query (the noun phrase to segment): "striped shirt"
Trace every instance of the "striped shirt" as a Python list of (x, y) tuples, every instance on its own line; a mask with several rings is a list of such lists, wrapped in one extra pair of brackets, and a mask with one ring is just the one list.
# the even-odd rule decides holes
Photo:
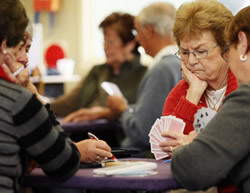
[(25, 173), (28, 167), (29, 160), (35, 160), (49, 177), (60, 180), (64, 180), (72, 176), (79, 167), (80, 159), (80, 155), (75, 146), (70, 139), (65, 136), (63, 130), (48, 109), (47, 109), (36, 99), (35, 95), (18, 85), (14, 84), (0, 78), (0, 192), (4, 192), (11, 193), (19, 191), (21, 179)]

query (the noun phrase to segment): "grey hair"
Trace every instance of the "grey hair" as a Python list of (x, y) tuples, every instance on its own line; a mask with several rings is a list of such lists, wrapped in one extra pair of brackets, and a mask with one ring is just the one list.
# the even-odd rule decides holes
[(162, 36), (168, 36), (168, 35), (172, 36), (172, 31), (174, 24), (176, 12), (176, 9), (172, 4), (164, 2), (159, 2), (151, 4), (143, 9), (142, 10), (136, 18), (136, 19), (140, 24), (143, 28), (147, 25), (151, 25), (156, 31), (156, 32)]

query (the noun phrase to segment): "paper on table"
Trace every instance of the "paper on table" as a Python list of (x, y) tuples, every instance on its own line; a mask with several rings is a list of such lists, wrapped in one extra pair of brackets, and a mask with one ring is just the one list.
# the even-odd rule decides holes
[(124, 175), (131, 176), (138, 175), (147, 174), (147, 175), (155, 173), (155, 171), (153, 171), (157, 168), (157, 164), (153, 162), (137, 161), (139, 162), (127, 162), (126, 164), (118, 166), (115, 166), (103, 168), (94, 169), (93, 172), (98, 175), (105, 175), (109, 176), (118, 175)]
[(123, 96), (123, 95), (118, 86), (115, 84), (111, 82), (110, 82), (105, 81), (101, 83), (101, 86), (108, 94), (112, 96), (112, 95), (116, 95), (124, 97)]

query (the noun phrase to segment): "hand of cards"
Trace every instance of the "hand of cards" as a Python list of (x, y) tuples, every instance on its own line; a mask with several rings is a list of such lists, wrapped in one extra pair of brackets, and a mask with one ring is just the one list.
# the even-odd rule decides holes
[(111, 82), (110, 82), (105, 81), (101, 83), (101, 87), (105, 90), (105, 92), (111, 96), (115, 95), (122, 96), (123, 96), (122, 92), (121, 91), (117, 85)]
[(169, 156), (167, 152), (162, 151), (160, 147), (159, 146), (160, 143), (167, 140), (171, 140), (171, 138), (163, 137), (161, 134), (164, 132), (171, 131), (183, 133), (185, 125), (185, 122), (181, 119), (177, 118), (174, 116), (168, 115), (170, 116), (163, 116), (159, 119), (156, 120), (151, 129), (149, 133), (150, 141), (151, 151), (154, 155), (156, 159), (157, 160), (165, 158)]
[(193, 125), (196, 132), (199, 133), (204, 130), (205, 127), (208, 123), (215, 115), (217, 112), (209, 108), (203, 107), (202, 108), (198, 110), (196, 114), (194, 116), (194, 121)]

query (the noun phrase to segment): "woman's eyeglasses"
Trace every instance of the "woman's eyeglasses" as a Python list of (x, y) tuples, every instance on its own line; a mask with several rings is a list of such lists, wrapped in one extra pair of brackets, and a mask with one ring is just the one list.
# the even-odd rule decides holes
[(208, 50), (205, 49), (195, 50), (193, 52), (187, 51), (180, 49), (174, 54), (183, 61), (188, 59), (190, 55), (190, 54), (194, 54), (192, 55), (197, 59), (202, 59), (206, 57), (207, 57), (208, 53), (214, 49), (214, 48), (218, 46), (218, 45), (215, 46), (212, 48)]
[(228, 54), (227, 54), (232, 43), (228, 43), (230, 44), (227, 44), (223, 50), (222, 49), (221, 55), (223, 59), (227, 62), (228, 62)]

